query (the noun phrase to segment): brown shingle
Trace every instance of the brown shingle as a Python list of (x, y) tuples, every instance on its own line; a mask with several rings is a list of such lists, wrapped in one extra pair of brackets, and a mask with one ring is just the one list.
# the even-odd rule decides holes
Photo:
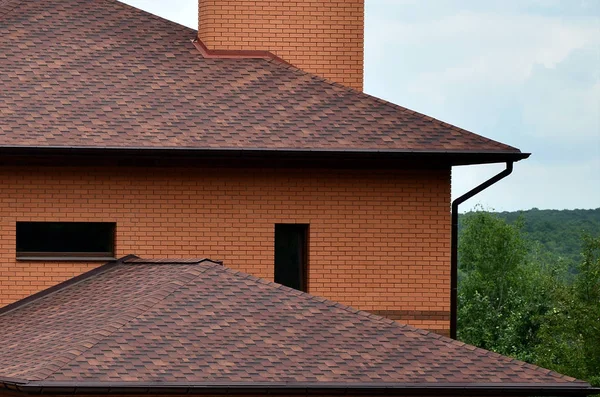
[(498, 153), (519, 154), (519, 150), (276, 62), (262, 59), (205, 59), (190, 41), (197, 35), (195, 31), (112, 0), (67, 0), (44, 2), (10, 0), (0, 3), (0, 86), (0, 147), (69, 147), (239, 149), (342, 151), (441, 152)]
[(249, 384), (342, 384), (346, 385), (493, 384), (509, 387), (514, 384), (589, 387), (586, 383), (423, 331), (235, 271), (209, 261), (166, 261), (130, 259), (13, 308), (0, 315), (0, 378), (15, 378), (41, 385), (59, 382), (77, 382), (78, 386), (124, 383), (163, 383), (172, 385)]

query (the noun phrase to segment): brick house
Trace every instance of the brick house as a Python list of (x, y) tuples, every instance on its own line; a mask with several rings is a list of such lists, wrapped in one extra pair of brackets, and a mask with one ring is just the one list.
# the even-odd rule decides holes
[[(363, 0), (314, 2), (232, 1), (200, 0), (198, 32), (111, 0), (63, 0), (51, 2), (0, 0), (0, 182), (0, 302), (6, 335), (18, 342), (6, 345), (0, 373), (1, 394), (41, 392), (30, 382), (48, 378), (55, 366), (89, 349), (93, 340), (69, 333), (89, 314), (98, 322), (88, 328), (95, 337), (109, 332), (100, 326), (110, 320), (72, 302), (73, 314), (56, 322), (51, 313), (64, 311), (70, 305), (58, 299), (92, 283), (111, 266), (130, 267), (126, 259), (114, 261), (133, 253), (147, 259), (135, 263), (171, 270), (158, 281), (166, 286), (190, 265), (157, 258), (203, 257), (221, 260), (228, 268), (309, 293), (301, 297), (316, 296), (361, 310), (360, 317), (413, 337), (427, 335), (416, 346), (438, 345), (447, 357), (460, 349), (472, 365), (491, 357), (493, 367), (497, 356), (472, 357), (462, 345), (445, 338), (397, 323), (393, 320), (447, 336), (450, 331), (452, 285), (450, 189), (451, 166), (518, 161), (528, 156), (519, 150), (362, 93)], [(544, 393), (545, 384), (555, 393), (586, 395), (589, 385), (532, 368), (531, 374), (521, 362), (518, 367), (499, 365), (497, 375), (479, 379), (478, 393), (499, 393), (497, 385), (488, 390), (480, 385), (507, 377), (517, 384), (533, 381), (537, 386), (512, 391)], [(315, 388), (300, 386), (294, 392), (339, 392), (348, 388), (329, 372)], [(108, 316), (120, 324), (124, 292), (107, 284), (105, 293), (114, 298)], [(141, 393), (161, 377), (125, 374), (123, 369), (136, 365), (133, 359), (115, 372), (138, 379)], [(270, 284), (284, 296), (260, 304), (278, 308), (268, 315), (282, 318), (281, 301), (297, 294)], [(223, 393), (224, 388), (207, 389), (206, 379), (188, 378), (203, 384), (184, 392)], [(458, 378), (439, 377), (455, 385), (445, 392), (456, 393), (457, 380), (473, 374), (465, 369)], [(88, 376), (87, 393), (109, 378)], [(45, 392), (71, 394), (58, 385), (45, 384)], [(382, 377), (373, 392), (400, 379)], [(439, 355), (428, 358), (427, 371), (436, 371)], [(253, 373), (249, 370), (240, 378), (218, 378), (229, 385)], [(21, 320), (44, 325), (37, 329), (19, 326)], [(85, 288), (76, 300), (92, 304)], [(375, 379), (393, 367), (376, 366)], [(248, 332), (269, 333), (275, 329), (244, 328)], [(295, 349), (307, 350), (306, 341), (296, 341)], [(332, 322), (341, 321), (335, 313), (324, 313)], [(41, 350), (23, 348), (35, 340)], [(372, 366), (374, 362), (358, 360), (355, 365)], [(161, 330), (150, 338), (169, 338)], [(264, 382), (289, 382), (275, 376)], [(92, 357), (84, 366), (89, 369), (98, 359)], [(136, 274), (139, 285), (151, 282)], [(109, 392), (120, 394), (117, 381)], [(158, 302), (165, 297), (148, 296), (149, 301)], [(357, 350), (357, 355), (370, 355), (371, 350)], [(252, 349), (239, 353), (248, 360)], [(45, 356), (41, 367), (32, 363)], [(172, 322), (165, 312), (160, 320)], [(363, 325), (351, 330), (360, 335)], [(315, 333), (309, 345), (320, 339)], [(152, 394), (170, 391), (158, 388)], [(118, 338), (113, 343), (129, 344)]]
[[(528, 156), (515, 149), (359, 92), (362, 87), (363, 0), (304, 3), (268, 7), (269, 2), (200, 1), (199, 40), (195, 31), (113, 1), (62, 1), (49, 4), (5, 0), (2, 4), (1, 76), (0, 175), (4, 187), (0, 201), (0, 304), (8, 304), (116, 258), (133, 253), (145, 257), (208, 257), (222, 260), (229, 266), (277, 282), (275, 240), (295, 239), (303, 248), (288, 282), (311, 293), (443, 334), (448, 334), (450, 310), (450, 174), (452, 165), (515, 161)], [(58, 237), (64, 244), (52, 243), (52, 234), (59, 228), (71, 228)]]

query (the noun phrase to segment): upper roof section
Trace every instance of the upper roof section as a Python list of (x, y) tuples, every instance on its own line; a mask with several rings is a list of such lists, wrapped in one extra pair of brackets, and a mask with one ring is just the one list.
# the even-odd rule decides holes
[(195, 31), (113, 0), (63, 0), (46, 2), (17, 0), (0, 0), (0, 148), (14, 152), (24, 148), (111, 150), (180, 150), (210, 152), (263, 152), (376, 153), (380, 155), (433, 155), (448, 158), (449, 163), (462, 164), (517, 160), (528, 156), (516, 149), (321, 78), (275, 60), (244, 58), (205, 58), (191, 41), (197, 36)]
[(466, 391), (527, 391), (531, 394), (591, 394), (589, 384), (534, 366), (345, 306), (226, 268), (209, 260), (146, 260), (130, 256), (0, 310), (0, 382), (26, 392), (86, 392), (86, 388), (117, 393), (119, 389), (135, 388), (157, 390), (161, 387), (198, 392), (222, 388), (228, 389), (257, 387), (281, 389), (357, 389), (406, 390), (412, 388), (436, 388), (440, 392), (462, 394)]

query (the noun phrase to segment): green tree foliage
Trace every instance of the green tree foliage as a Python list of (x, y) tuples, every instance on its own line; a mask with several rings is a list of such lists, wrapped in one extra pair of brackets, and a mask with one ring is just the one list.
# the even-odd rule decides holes
[(521, 217), (523, 224), (523, 230), (529, 242), (539, 244), (541, 249), (552, 254), (572, 267), (576, 266), (579, 261), (582, 250), (582, 235), (600, 236), (600, 208), (588, 210), (540, 210), (535, 208), (527, 211), (507, 212), (500, 212), (497, 216), (511, 224)]
[(537, 332), (540, 326), (539, 320), (549, 309), (545, 285), (548, 283), (542, 271), (529, 262), (527, 245), (522, 233), (523, 223), (508, 224), (497, 216), (484, 212), (475, 212), (465, 218), (459, 242), (459, 257), (460, 269), (463, 275), (459, 288), (458, 337), (465, 342), (504, 354), (530, 361), (535, 358), (532, 346), (536, 344)]
[(465, 342), (536, 364), (595, 383), (600, 383), (600, 238), (587, 237), (584, 241), (584, 257), (573, 276), (565, 262), (549, 256), (541, 244), (528, 240), (525, 233), (524, 218), (518, 218), (512, 223), (508, 223), (496, 214), (479, 211), (463, 216), (459, 244), (458, 338)]
[(546, 317), (544, 323), (539, 332), (540, 342), (537, 348), (538, 364), (578, 378), (585, 379), (596, 385), (600, 385), (600, 238), (593, 238), (588, 236), (584, 238), (583, 258), (578, 267), (574, 282), (565, 289), (564, 293), (556, 297), (555, 307)]

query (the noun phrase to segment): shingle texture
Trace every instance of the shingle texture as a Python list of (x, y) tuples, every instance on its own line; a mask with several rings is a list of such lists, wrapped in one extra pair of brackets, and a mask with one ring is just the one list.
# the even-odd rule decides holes
[(587, 386), (583, 382), (382, 318), (231, 270), (211, 261), (147, 261), (138, 258), (124, 261), (103, 271), (0, 314), (0, 377), (42, 382), (77, 381), (80, 386), (109, 382), (225, 383), (284, 382), (288, 384), (303, 383), (425, 383), (568, 384)]
[(502, 153), (519, 153), (518, 149), (493, 141), (274, 61), (259, 59), (205, 59), (190, 41), (196, 37), (195, 31), (112, 0), (68, 0), (46, 1), (5, 0), (0, 6), (0, 146), (224, 149), (395, 151)]

